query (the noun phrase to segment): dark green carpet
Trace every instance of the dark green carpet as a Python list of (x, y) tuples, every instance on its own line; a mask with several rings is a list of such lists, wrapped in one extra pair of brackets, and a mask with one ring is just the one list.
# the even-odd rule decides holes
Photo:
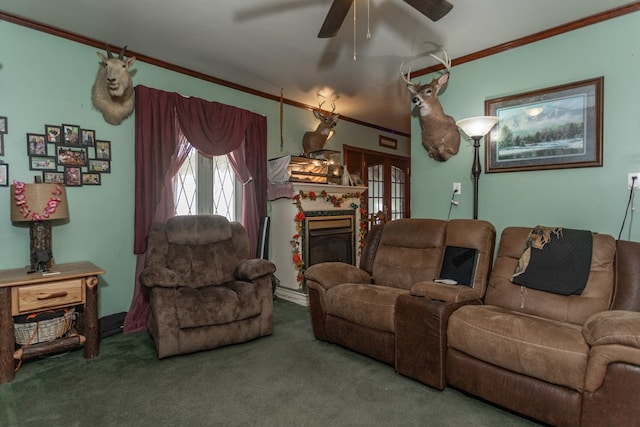
[(278, 299), (275, 303), (273, 335), (255, 341), (191, 355), (158, 360), (147, 332), (109, 337), (101, 341), (99, 358), (85, 361), (82, 350), (25, 363), (12, 382), (0, 385), (0, 425), (5, 426), (279, 426), (396, 426), (529, 426), (537, 424), (450, 389), (440, 392), (397, 374), (391, 367), (335, 345), (314, 341), (307, 308)]

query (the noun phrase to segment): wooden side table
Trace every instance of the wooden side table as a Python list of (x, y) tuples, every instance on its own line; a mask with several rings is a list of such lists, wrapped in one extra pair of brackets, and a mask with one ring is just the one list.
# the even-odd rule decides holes
[[(15, 358), (24, 360), (42, 355), (84, 346), (84, 358), (92, 358), (98, 356), (98, 275), (104, 274), (104, 271), (90, 262), (78, 262), (74, 263), (54, 265), (51, 272), (27, 274), (29, 267), (5, 270), (0, 270), (0, 384), (10, 381), (15, 377)], [(81, 306), (80, 334), (71, 334), (64, 338), (22, 347), (16, 350), (13, 316), (29, 313), (71, 306)]]

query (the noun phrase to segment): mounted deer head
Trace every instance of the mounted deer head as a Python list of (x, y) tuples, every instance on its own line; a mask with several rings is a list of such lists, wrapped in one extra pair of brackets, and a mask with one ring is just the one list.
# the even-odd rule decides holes
[(418, 83), (413, 83), (410, 79), (410, 70), (405, 77), (401, 68), (401, 76), (412, 96), (412, 102), (419, 108), (422, 133), (422, 144), (427, 151), (429, 156), (440, 162), (448, 160), (450, 156), (458, 153), (460, 144), (460, 136), (458, 128), (453, 118), (445, 114), (438, 98), (438, 94), (442, 87), (447, 84), (451, 65), (451, 61), (446, 51), (443, 48), (443, 55), (442, 59), (433, 54), (428, 54), (445, 66), (446, 71), (438, 77), (433, 79), (430, 83), (422, 85)]
[(133, 112), (134, 106), (134, 95), (133, 84), (129, 69), (136, 59), (136, 57), (124, 58), (126, 47), (125, 45), (116, 59), (110, 51), (108, 46), (105, 45), (107, 52), (107, 57), (98, 51), (101, 61), (92, 90), (92, 102), (95, 108), (100, 111), (107, 122), (114, 125), (118, 125)]
[(319, 110), (313, 110), (314, 115), (320, 122), (315, 130), (306, 132), (303, 137), (303, 147), (304, 155), (314, 151), (322, 150), (327, 141), (331, 131), (337, 124), (339, 114), (334, 112), (336, 107), (334, 102), (332, 102), (332, 112), (322, 112), (321, 108), (324, 103), (324, 101), (319, 104)]

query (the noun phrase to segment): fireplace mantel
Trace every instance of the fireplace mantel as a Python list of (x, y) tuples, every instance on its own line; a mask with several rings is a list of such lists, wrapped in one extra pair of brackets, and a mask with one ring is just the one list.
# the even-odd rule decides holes
[(290, 198), (302, 191), (306, 193), (307, 192), (313, 191), (317, 193), (324, 191), (331, 194), (339, 194), (360, 192), (361, 193), (367, 190), (367, 187), (361, 186), (349, 186), (328, 184), (293, 182), (269, 184), (268, 191), (269, 195), (268, 199), (271, 201), (281, 198)]
[[(308, 305), (306, 292), (301, 283), (296, 280), (297, 272), (292, 261), (293, 249), (291, 242), (296, 231), (294, 218), (299, 211), (292, 197), (301, 193), (314, 192), (318, 195), (324, 191), (330, 195), (334, 195), (340, 198), (346, 195), (362, 194), (368, 188), (363, 186), (348, 186), (327, 184), (294, 182), (282, 184), (270, 184), (269, 193), (271, 212), (271, 226), (270, 237), (271, 249), (269, 259), (277, 266), (276, 277), (281, 281), (275, 292), (278, 297), (303, 305)], [(319, 197), (314, 200), (304, 196), (300, 201), (300, 205), (303, 211), (341, 211), (353, 209), (355, 220), (356, 225), (360, 223), (360, 210), (351, 206), (355, 205), (360, 206), (360, 199), (356, 197), (348, 197), (340, 206), (336, 206)], [(359, 262), (358, 239), (356, 239), (354, 251), (356, 255), (356, 266)], [(277, 193), (279, 197), (274, 197)]]

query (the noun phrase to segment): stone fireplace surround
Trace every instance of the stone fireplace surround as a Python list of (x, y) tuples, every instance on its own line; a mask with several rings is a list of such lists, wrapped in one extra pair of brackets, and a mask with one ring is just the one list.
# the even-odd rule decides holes
[[(319, 195), (323, 191), (340, 198), (345, 194), (364, 193), (365, 187), (310, 183), (288, 183), (279, 185), (280, 189), (270, 188), (270, 199), (271, 204), (270, 259), (277, 267), (276, 276), (280, 282), (275, 292), (277, 297), (302, 305), (308, 306), (306, 286), (296, 279), (298, 273), (292, 260), (293, 253), (292, 238), (297, 232), (294, 218), (299, 211), (292, 198), (301, 191), (305, 193), (314, 192)], [(345, 239), (350, 239), (349, 248), (352, 252), (351, 264), (357, 265), (359, 261), (359, 248), (360, 200), (354, 197), (346, 200), (339, 206), (335, 206), (319, 197), (315, 200), (301, 197), (301, 207), (306, 216), (300, 241), (300, 253), (305, 264), (309, 261), (310, 250), (307, 245), (309, 237), (304, 234), (310, 229), (316, 231), (320, 236), (337, 232), (343, 236), (325, 244), (334, 249), (343, 248)], [(346, 237), (346, 227), (350, 227), (350, 237)], [(282, 185), (288, 186), (283, 192)], [(359, 208), (353, 209), (352, 204)], [(277, 193), (278, 198), (273, 197)], [(322, 258), (328, 255), (325, 253)]]

